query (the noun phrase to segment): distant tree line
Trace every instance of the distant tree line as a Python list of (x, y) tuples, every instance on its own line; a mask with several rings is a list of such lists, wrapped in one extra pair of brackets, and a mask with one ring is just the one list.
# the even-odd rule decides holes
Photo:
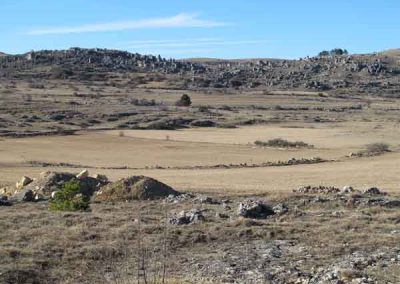
[(330, 51), (326, 50), (322, 51), (318, 54), (320, 57), (334, 56), (338, 56), (345, 55), (349, 54), (349, 53), (346, 49), (336, 48)]

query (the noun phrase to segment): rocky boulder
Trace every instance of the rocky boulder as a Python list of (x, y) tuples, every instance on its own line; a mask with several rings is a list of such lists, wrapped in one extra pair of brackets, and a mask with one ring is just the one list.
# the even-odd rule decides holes
[[(39, 200), (43, 199), (50, 198), (53, 193), (61, 189), (63, 185), (67, 182), (71, 181), (75, 181), (79, 183), (81, 189), (81, 193), (85, 195), (91, 195), (101, 187), (107, 183), (107, 179), (102, 176), (98, 179), (93, 177), (89, 177), (86, 169), (77, 175), (72, 173), (62, 172), (45, 172), (41, 173), (39, 177), (35, 179), (26, 185), (17, 189), (12, 199), (18, 202)], [(22, 182), (25, 177), (24, 176), (18, 184), (24, 184), (20, 182)], [(31, 199), (31, 192), (33, 196)]]
[(203, 216), (202, 211), (197, 209), (193, 209), (193, 210), (186, 212), (187, 211), (182, 211), (179, 213), (178, 213), (176, 217), (172, 218), (169, 220), (170, 224), (175, 225), (186, 225), (195, 222), (200, 222), (205, 221), (205, 217)]
[(28, 189), (24, 189), (17, 191), (11, 198), (10, 200), (16, 202), (31, 202), (35, 201), (35, 194), (32, 190)]
[(95, 197), (95, 201), (115, 201), (138, 200), (150, 200), (166, 198), (171, 195), (174, 196), (180, 195), (181, 194), (169, 186), (161, 182), (149, 177), (141, 176), (132, 176), (130, 177), (121, 179), (113, 183), (111, 183), (105, 186), (98, 191)]
[(268, 205), (262, 202), (263, 201), (257, 201), (249, 200), (239, 204), (238, 211), (238, 215), (247, 218), (262, 219), (275, 214), (274, 210)]
[(18, 189), (22, 188), (27, 185), (31, 183), (33, 180), (30, 178), (26, 176), (23, 176), (20, 181), (16, 183), (16, 188)]
[(367, 188), (364, 192), (364, 194), (377, 195), (384, 194), (376, 187), (370, 187), (372, 188)]
[(8, 201), (8, 197), (6, 196), (0, 196), (0, 206), (9, 206), (12, 204)]

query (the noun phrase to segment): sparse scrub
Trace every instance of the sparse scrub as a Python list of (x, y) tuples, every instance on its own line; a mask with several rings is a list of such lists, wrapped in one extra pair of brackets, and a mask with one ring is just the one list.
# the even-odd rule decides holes
[(49, 210), (54, 211), (85, 211), (89, 209), (89, 197), (81, 194), (80, 191), (81, 189), (79, 183), (75, 181), (71, 181), (64, 184), (61, 190), (56, 193), (53, 199), (49, 201)]
[(258, 146), (269, 147), (288, 148), (313, 148), (314, 146), (309, 144), (302, 141), (299, 141), (291, 142), (284, 139), (278, 138), (274, 139), (272, 139), (265, 142), (263, 141), (258, 140), (253, 143)]
[(131, 98), (130, 103), (136, 106), (154, 106), (156, 105), (156, 101), (154, 99), (150, 100), (144, 99), (138, 99), (134, 98), (136, 99), (132, 99)]
[(381, 142), (377, 143), (373, 143), (366, 145), (366, 149), (358, 152), (357, 154), (362, 156), (365, 155), (365, 156), (372, 155), (379, 155), (390, 151), (390, 147), (389, 144)]

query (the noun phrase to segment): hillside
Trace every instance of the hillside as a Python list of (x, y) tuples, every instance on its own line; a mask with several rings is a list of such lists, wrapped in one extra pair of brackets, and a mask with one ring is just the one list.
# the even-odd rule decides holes
[(170, 81), (184, 89), (213, 88), (268, 89), (277, 90), (334, 91), (352, 93), (371, 93), (388, 96), (396, 96), (400, 88), (399, 78), (400, 72), (400, 65), (397, 57), (398, 49), (374, 54), (351, 55), (318, 57), (309, 57), (297, 60), (269, 59), (239, 60), (199, 59), (176, 60), (172, 59), (165, 59), (159, 56), (150, 56), (113, 50), (72, 48), (67, 50), (30, 52), (22, 55), (3, 56), (0, 61), (0, 76), (19, 78), (54, 78), (76, 80), (81, 80), (92, 76), (103, 79), (113, 72), (122, 73), (126, 72), (156, 74), (165, 81)]

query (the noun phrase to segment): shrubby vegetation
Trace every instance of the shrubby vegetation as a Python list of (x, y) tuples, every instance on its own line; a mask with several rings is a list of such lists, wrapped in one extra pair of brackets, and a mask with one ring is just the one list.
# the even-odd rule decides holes
[(320, 52), (319, 55), (321, 57), (334, 56), (338, 56), (345, 55), (349, 54), (347, 50), (346, 49), (336, 48), (329, 51), (325, 50)]
[(179, 100), (174, 104), (177, 106), (190, 106), (192, 102), (191, 103), (191, 99), (187, 94), (183, 94)]
[(390, 147), (389, 144), (380, 142), (381, 143), (373, 143), (366, 145), (366, 149), (358, 152), (358, 155), (377, 155), (385, 153), (390, 151)]
[(71, 181), (64, 184), (61, 190), (60, 190), (55, 194), (54, 198), (49, 201), (49, 210), (56, 211), (85, 211), (89, 209), (89, 197), (81, 194), (80, 191), (80, 186), (78, 182), (74, 181)]
[(275, 138), (277, 139), (272, 139), (265, 142), (266, 141), (258, 141), (260, 140), (255, 141), (255, 144), (259, 146), (286, 148), (311, 148), (314, 146), (301, 141), (298, 141), (292, 142), (279, 138)]

